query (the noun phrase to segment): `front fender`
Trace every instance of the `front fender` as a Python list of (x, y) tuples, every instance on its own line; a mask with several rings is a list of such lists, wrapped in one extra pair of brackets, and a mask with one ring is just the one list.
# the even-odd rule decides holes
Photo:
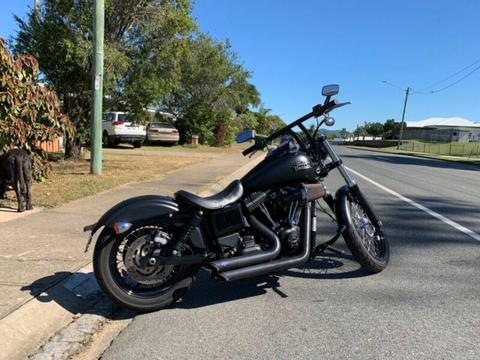
[(350, 194), (349, 190), (347, 185), (340, 187), (337, 191), (335, 195), (334, 208), (337, 221), (338, 225), (347, 227), (351, 225), (350, 210), (349, 211), (348, 201)]
[(349, 202), (352, 197), (359, 203), (366, 213), (372, 222), (374, 226), (378, 229), (382, 229), (382, 224), (379, 220), (372, 206), (368, 200), (357, 185), (351, 188), (345, 185), (338, 189), (335, 195), (335, 213), (339, 226), (343, 225), (347, 227), (351, 225), (351, 217), (350, 213)]

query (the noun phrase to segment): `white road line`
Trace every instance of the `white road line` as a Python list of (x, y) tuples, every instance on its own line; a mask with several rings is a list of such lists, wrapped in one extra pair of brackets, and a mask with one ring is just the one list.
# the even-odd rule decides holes
[(348, 170), (359, 177), (369, 182), (388, 193), (400, 199), (421, 210), (443, 222), (460, 231), (472, 238), (480, 242), (480, 235), (469, 229), (436, 212), (406, 197), (382, 185), (360, 173), (348, 167), (347, 168)]

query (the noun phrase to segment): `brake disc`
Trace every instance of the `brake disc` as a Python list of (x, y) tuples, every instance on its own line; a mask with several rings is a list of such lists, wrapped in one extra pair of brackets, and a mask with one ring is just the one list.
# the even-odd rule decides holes
[(164, 265), (142, 266), (140, 261), (142, 257), (151, 256), (153, 250), (158, 249), (157, 245), (154, 243), (152, 234), (146, 234), (139, 237), (127, 245), (127, 249), (125, 254), (124, 261), (125, 267), (128, 274), (134, 280), (143, 285), (158, 285), (167, 281), (174, 275), (175, 269), (173, 265)]

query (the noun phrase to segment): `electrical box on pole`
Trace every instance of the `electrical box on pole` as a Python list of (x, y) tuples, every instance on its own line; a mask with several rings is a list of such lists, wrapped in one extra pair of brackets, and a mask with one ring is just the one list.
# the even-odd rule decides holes
[(92, 174), (101, 175), (102, 171), (102, 122), (103, 100), (103, 85), (104, 51), (104, 0), (94, 0), (94, 22), (93, 31), (94, 35), (93, 58), (92, 87), (91, 122), (91, 162), (90, 171)]

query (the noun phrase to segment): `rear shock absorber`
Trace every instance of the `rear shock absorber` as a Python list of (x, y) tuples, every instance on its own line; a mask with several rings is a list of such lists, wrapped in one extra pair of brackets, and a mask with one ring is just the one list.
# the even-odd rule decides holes
[(179, 244), (183, 244), (187, 242), (196, 227), (200, 225), (203, 215), (203, 211), (196, 211), (193, 215), (189, 222), (183, 225), (182, 229), (180, 230), (179, 239), (178, 237), (179, 243)]

